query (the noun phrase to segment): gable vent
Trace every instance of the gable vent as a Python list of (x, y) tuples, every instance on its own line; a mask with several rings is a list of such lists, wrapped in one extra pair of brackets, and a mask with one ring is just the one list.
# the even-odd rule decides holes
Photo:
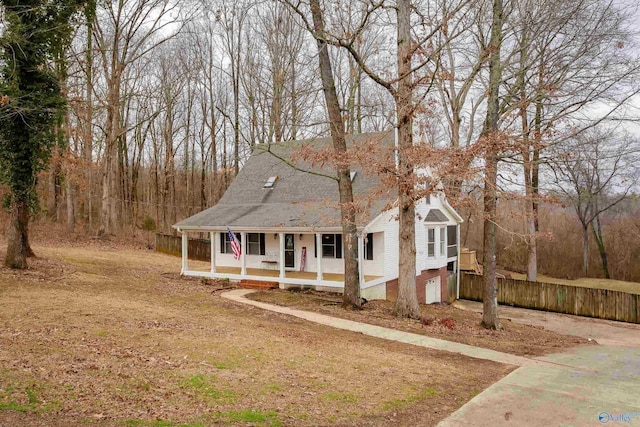
[(351, 171), (350, 174), (350, 180), (352, 183), (355, 178), (357, 173), (356, 171)]
[(273, 188), (276, 180), (278, 179), (278, 176), (273, 176), (269, 177), (263, 186), (263, 188)]

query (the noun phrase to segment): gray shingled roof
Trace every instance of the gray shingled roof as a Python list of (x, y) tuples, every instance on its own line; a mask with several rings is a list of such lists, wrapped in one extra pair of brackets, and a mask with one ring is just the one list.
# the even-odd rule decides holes
[[(222, 229), (227, 226), (238, 229), (247, 228), (334, 228), (340, 226), (339, 209), (337, 203), (339, 199), (337, 181), (326, 177), (304, 172), (309, 170), (334, 177), (336, 172), (330, 169), (311, 168), (308, 164), (297, 162), (294, 168), (280, 158), (289, 161), (292, 153), (302, 144), (312, 144), (315, 148), (332, 142), (329, 138), (266, 145), (256, 145), (253, 153), (218, 203), (214, 206), (175, 224), (175, 228), (195, 229), (200, 228)], [(358, 171), (353, 182), (355, 198), (362, 200), (380, 187), (378, 178), (365, 175), (362, 171)], [(375, 218), (389, 201), (395, 199), (394, 195), (385, 193), (382, 197), (378, 197), (358, 220), (358, 225), (363, 226)], [(356, 135), (348, 137), (347, 141), (349, 145), (356, 141), (377, 140), (385, 144), (394, 145), (394, 132), (381, 133)], [(262, 188), (268, 178), (273, 176), (278, 177), (272, 189)]]
[(436, 208), (432, 208), (427, 214), (425, 219), (424, 222), (427, 223), (435, 223), (448, 222), (449, 218), (440, 210)]

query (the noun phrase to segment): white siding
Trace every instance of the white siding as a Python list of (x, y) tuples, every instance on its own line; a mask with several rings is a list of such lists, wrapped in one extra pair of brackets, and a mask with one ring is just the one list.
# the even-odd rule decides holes
[(385, 237), (383, 232), (373, 233), (373, 260), (364, 260), (364, 275), (385, 276)]
[(399, 232), (398, 221), (393, 217), (397, 213), (397, 209), (394, 209), (393, 215), (390, 214), (385, 225), (384, 235), (385, 243), (384, 269), (385, 275), (394, 278), (398, 276), (399, 238)]
[(431, 198), (431, 205), (427, 205), (424, 199), (423, 199), (416, 204), (415, 240), (416, 242), (416, 275), (418, 275), (426, 268), (427, 250), (427, 240), (426, 229), (424, 226), (424, 219), (428, 211), (433, 205), (434, 198)]
[[(442, 193), (431, 195), (429, 206), (425, 202), (420, 202), (417, 207), (417, 213), (419, 210), (422, 221), (418, 221), (416, 225), (416, 236), (417, 258), (416, 262), (417, 266), (421, 266), (421, 268), (417, 268), (418, 272), (427, 269), (438, 269), (447, 265), (446, 248), (446, 226), (457, 224), (448, 209), (444, 206)], [(440, 223), (424, 223), (427, 213), (432, 208), (438, 209), (447, 216), (448, 221)], [(435, 228), (435, 257), (428, 257), (427, 248), (427, 228)], [(441, 255), (440, 250), (440, 228), (445, 227), (445, 253)], [(423, 238), (422, 242), (418, 240), (418, 228), (422, 228), (420, 234)]]

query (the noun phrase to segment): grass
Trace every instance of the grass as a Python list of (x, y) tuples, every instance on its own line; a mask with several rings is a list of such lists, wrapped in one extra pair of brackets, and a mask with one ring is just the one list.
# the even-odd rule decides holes
[(217, 414), (218, 419), (232, 424), (243, 423), (250, 423), (254, 425), (267, 425), (271, 427), (278, 427), (283, 424), (277, 419), (278, 415), (275, 411), (268, 411), (264, 412), (259, 410), (249, 409), (242, 409), (240, 410), (231, 410)]
[(198, 397), (202, 397), (208, 400), (216, 402), (223, 402), (234, 403), (236, 394), (235, 391), (216, 388), (218, 382), (215, 376), (207, 376), (200, 374), (192, 376), (184, 380), (180, 381), (180, 387), (193, 389)]
[[(640, 295), (640, 283), (598, 278), (581, 278), (573, 280), (555, 278), (543, 275), (537, 275), (537, 282), (548, 283), (552, 283), (573, 286), (597, 289), (604, 289), (623, 292)], [(520, 280), (526, 280), (526, 274), (510, 272), (512, 278)]]
[(439, 392), (436, 390), (430, 388), (426, 388), (416, 393), (409, 394), (407, 398), (401, 399), (397, 399), (389, 401), (384, 403), (383, 408), (384, 410), (399, 409), (403, 408), (411, 404), (431, 397), (438, 396)]
[(32, 411), (35, 409), (35, 405), (31, 404), (19, 404), (15, 402), (9, 401), (11, 402), (0, 402), (0, 411), (6, 411), (27, 412)]
[[(0, 425), (101, 425), (165, 427), (223, 425), (289, 426), (344, 425), (434, 425), (469, 399), (469, 389), (484, 389), (513, 369), (496, 363), (384, 341), (234, 304), (212, 294), (213, 286), (204, 286), (199, 279), (179, 278), (180, 260), (170, 256), (124, 248), (107, 248), (81, 244), (74, 246), (34, 247), (39, 258), (30, 260), (31, 268), (23, 273), (0, 268)], [(415, 390), (447, 388), (448, 395), (415, 400)], [(406, 402), (400, 410), (384, 410), (385, 401)], [(415, 372), (429, 372), (428, 377)]]
[(357, 403), (359, 399), (358, 398), (358, 397), (352, 394), (348, 393), (328, 393), (322, 396), (322, 397), (327, 400), (332, 401), (337, 401), (351, 403)]

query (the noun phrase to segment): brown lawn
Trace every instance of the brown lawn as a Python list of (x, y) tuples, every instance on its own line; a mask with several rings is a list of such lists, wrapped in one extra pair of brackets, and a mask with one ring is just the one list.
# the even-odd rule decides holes
[[(482, 390), (511, 371), (513, 367), (390, 342), (330, 328), (244, 306), (238, 306), (219, 298), (212, 284), (178, 277), (180, 259), (112, 244), (68, 243), (34, 248), (41, 258), (31, 261), (31, 269), (22, 273), (0, 268), (0, 426), (62, 426), (85, 425), (114, 426), (197, 426), (220, 425), (286, 426), (347, 425), (351, 426), (434, 425)], [(5, 244), (0, 242), (0, 258)]]
[(559, 352), (568, 348), (590, 343), (585, 339), (573, 336), (563, 335), (537, 327), (515, 324), (506, 319), (502, 321), (505, 330), (498, 331), (486, 330), (480, 326), (482, 318), (481, 314), (443, 305), (421, 305), (423, 321), (399, 319), (392, 315), (393, 303), (388, 301), (375, 300), (367, 302), (361, 311), (346, 311), (340, 307), (341, 296), (313, 291), (290, 291), (274, 290), (247, 295), (251, 299), (313, 311), (317, 311), (334, 316), (425, 335), (433, 337), (491, 349), (522, 356), (536, 356)]

